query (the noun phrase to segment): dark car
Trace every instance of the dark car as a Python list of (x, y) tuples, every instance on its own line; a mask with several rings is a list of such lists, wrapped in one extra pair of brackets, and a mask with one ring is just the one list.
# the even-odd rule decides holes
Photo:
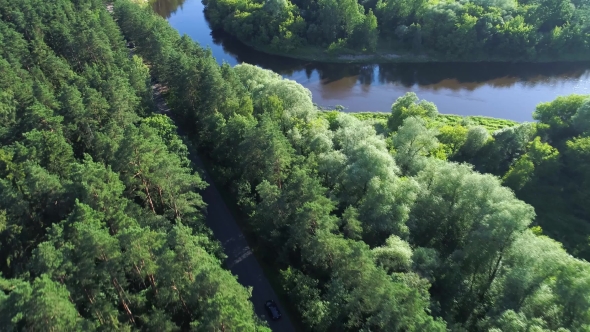
[(269, 314), (271, 319), (274, 320), (279, 320), (281, 317), (281, 313), (277, 305), (273, 300), (270, 300), (265, 303), (265, 306)]

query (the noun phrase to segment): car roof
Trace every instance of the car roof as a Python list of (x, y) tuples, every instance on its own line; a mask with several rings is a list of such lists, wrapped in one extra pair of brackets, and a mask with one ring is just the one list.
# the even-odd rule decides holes
[(270, 300), (269, 299), (266, 303), (267, 306), (271, 313), (272, 313), (273, 317), (280, 317), (281, 315), (280, 311), (279, 311), (278, 307), (274, 301)]

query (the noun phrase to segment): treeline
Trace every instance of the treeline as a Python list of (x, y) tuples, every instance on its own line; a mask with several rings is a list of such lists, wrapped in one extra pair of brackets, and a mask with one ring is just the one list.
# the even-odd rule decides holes
[(460, 155), (475, 158), (489, 143), (490, 135), (486, 129), (466, 122), (459, 128), (436, 128), (426, 119), (436, 117), (436, 107), (409, 94), (397, 101), (389, 124), (394, 134), (387, 138), (377, 135), (372, 125), (345, 114), (320, 115), (313, 105), (309, 90), (272, 72), (249, 65), (218, 66), (211, 54), (174, 30), (166, 22), (149, 11), (123, 0), (115, 3), (115, 12), (124, 34), (136, 43), (139, 52), (151, 65), (159, 80), (170, 89), (168, 97), (173, 111), (192, 133), (194, 142), (213, 162), (216, 177), (234, 195), (267, 260), (282, 270), (282, 284), (307, 329), (319, 331), (554, 331), (580, 331), (590, 328), (590, 264), (569, 255), (559, 243), (542, 234), (532, 223), (535, 213), (531, 206), (517, 199), (498, 177), (476, 173), (470, 165), (446, 161)]
[(222, 252), (203, 222), (204, 203), (197, 191), (207, 185), (190, 167), (187, 148), (176, 134), (176, 128), (166, 116), (153, 114), (149, 69), (138, 56), (131, 57), (118, 27), (101, 0), (7, 0), (0, 3), (0, 174), (0, 331), (99, 331), (265, 330), (254, 314), (249, 290), (241, 286), (230, 272), (221, 268)]
[(302, 47), (311, 46), (338, 53), (354, 51), (372, 52), (379, 50), (383, 52), (410, 51), (417, 53), (426, 53), (439, 60), (503, 60), (507, 61), (544, 60), (587, 60), (590, 49), (590, 4), (585, 0), (451, 0), (447, 1), (423, 0), (270, 0), (263, 1), (251, 0), (230, 1), (226, 0), (204, 0), (207, 16), (214, 27), (223, 29), (247, 43), (285, 54)]

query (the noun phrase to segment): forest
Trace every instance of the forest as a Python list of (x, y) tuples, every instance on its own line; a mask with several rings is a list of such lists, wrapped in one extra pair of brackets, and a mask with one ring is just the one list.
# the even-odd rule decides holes
[[(205, 205), (199, 193), (206, 185), (189, 159), (196, 151), (211, 161), (214, 179), (233, 196), (264, 260), (280, 272), (281, 285), (306, 331), (590, 331), (589, 211), (585, 203), (590, 193), (590, 98), (576, 94), (537, 106), (534, 122), (489, 129), (467, 118), (460, 121), (442, 121), (436, 106), (410, 93), (396, 100), (385, 123), (359, 119), (346, 113), (318, 111), (307, 89), (272, 72), (250, 65), (218, 65), (210, 52), (179, 33), (149, 9), (124, 0), (114, 1), (114, 18), (100, 0), (10, 0), (0, 3), (0, 173), (0, 326), (9, 331), (141, 330), (146, 331), (269, 331), (254, 313), (249, 292), (222, 265), (224, 254), (204, 222)], [(150, 79), (167, 86), (167, 103), (188, 137), (179, 137), (174, 122), (155, 111)], [(136, 46), (132, 55), (126, 47), (125, 39)]]
[(248, 44), (269, 52), (298, 57), (314, 54), (319, 50), (332, 54), (376, 53), (390, 55), (419, 54), (424, 61), (487, 61), (527, 61), (590, 60), (590, 2), (581, 0), (350, 0), (203, 0), (209, 21), (214, 28), (225, 30)]
[[(266, 259), (281, 271), (283, 287), (306, 329), (317, 331), (583, 331), (590, 329), (590, 267), (585, 260), (588, 234), (576, 228), (575, 233), (587, 239), (576, 244), (564, 230), (544, 226), (556, 222), (564, 226), (588, 219), (582, 208), (583, 196), (565, 206), (555, 206), (556, 221), (533, 208), (543, 202), (519, 200), (541, 188), (548, 191), (548, 199), (575, 186), (571, 195), (580, 195), (583, 159), (569, 160), (569, 156), (590, 156), (584, 148), (589, 103), (584, 95), (565, 97), (538, 107), (535, 116), (539, 122), (490, 131), (468, 121), (452, 124), (439, 122), (436, 106), (409, 94), (394, 102), (385, 135), (378, 135), (373, 124), (340, 112), (324, 113), (314, 108), (309, 90), (274, 73), (248, 64), (219, 66), (209, 52), (178, 33), (161, 18), (128, 2), (118, 1), (114, 9), (124, 34), (133, 41), (160, 81), (169, 88), (168, 100), (172, 109), (190, 131), (192, 141), (214, 164), (215, 179), (233, 194)], [(569, 252), (550, 235), (563, 235)]]
[(0, 175), (0, 331), (176, 331), (192, 329), (206, 331), (269, 331), (254, 314), (249, 290), (240, 285), (232, 274), (221, 267), (222, 250), (203, 223), (204, 204), (198, 191), (207, 185), (190, 165), (187, 147), (168, 118), (155, 113), (148, 68), (138, 56), (130, 57), (120, 30), (101, 0), (7, 0), (0, 3)]

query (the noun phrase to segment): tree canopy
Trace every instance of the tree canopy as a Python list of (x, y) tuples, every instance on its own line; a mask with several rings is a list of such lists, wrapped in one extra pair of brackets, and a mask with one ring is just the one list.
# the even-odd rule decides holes
[[(538, 132), (535, 125), (525, 124), (492, 132), (466, 121), (441, 125), (436, 107), (409, 94), (394, 103), (385, 135), (378, 134), (373, 125), (342, 113), (325, 114), (315, 108), (308, 90), (271, 72), (247, 64), (218, 66), (210, 53), (178, 35), (161, 18), (125, 1), (118, 1), (114, 10), (125, 35), (135, 42), (139, 53), (152, 64), (160, 82), (168, 87), (173, 113), (181, 119), (198, 149), (212, 160), (214, 176), (234, 198), (247, 227), (253, 234), (265, 261), (281, 272), (281, 284), (307, 330), (332, 331), (493, 331), (522, 326), (553, 331), (582, 331), (589, 326), (586, 280), (587, 261), (571, 256), (559, 243), (545, 236), (538, 224), (541, 213), (517, 197), (525, 197), (505, 186), (501, 177), (525, 156), (545, 175), (561, 157)], [(278, 18), (292, 7), (288, 2), (270, 2), (245, 7), (234, 15), (246, 18), (257, 14), (247, 9), (257, 7)], [(222, 20), (231, 6), (210, 2), (211, 14)], [(347, 13), (346, 22), (353, 25), (363, 17)], [(575, 141), (575, 151), (584, 151), (585, 141)], [(319, 12), (334, 5), (326, 3), (317, 8)], [(264, 24), (252, 24), (251, 29), (264, 29)], [(344, 33), (355, 27), (340, 25)], [(325, 17), (326, 24), (340, 17)], [(237, 18), (224, 24), (240, 23)], [(352, 3), (347, 8), (361, 8)]]
[[(568, 96), (538, 106), (535, 124), (522, 124), (491, 132), (466, 120), (451, 124), (441, 122), (435, 106), (408, 93), (393, 104), (389, 120), (378, 134), (373, 124), (344, 113), (322, 113), (313, 105), (310, 91), (269, 71), (248, 64), (219, 66), (209, 51), (182, 36), (153, 12), (126, 0), (114, 2), (114, 20), (98, 0), (44, 2), (8, 0), (0, 4), (0, 112), (0, 323), (7, 330), (269, 331), (253, 311), (250, 294), (222, 265), (223, 252), (204, 224), (204, 204), (198, 192), (207, 185), (191, 167), (189, 153), (199, 152), (211, 161), (213, 177), (231, 197), (265, 261), (280, 274), (279, 282), (305, 329), (315, 331), (581, 331), (590, 329), (590, 266), (588, 262), (588, 165), (590, 151), (587, 96)], [(172, 120), (156, 113), (151, 97), (150, 74), (165, 88), (172, 115), (189, 137), (180, 138)], [(553, 25), (564, 15), (576, 16), (565, 5), (532, 2), (525, 5)], [(345, 11), (325, 20), (340, 20), (341, 33), (354, 33), (365, 17)], [(279, 18), (290, 2), (277, 1), (256, 5)], [(468, 4), (437, 3), (441, 15)], [(519, 8), (522, 3), (492, 2), (484, 8)], [(416, 16), (425, 8), (395, 8), (405, 16)], [(325, 2), (317, 9), (324, 14), (341, 4)], [(125, 39), (137, 45), (133, 57), (125, 47)], [(363, 7), (354, 2), (345, 4), (347, 9)]]
[(241, 286), (230, 272), (222, 268), (223, 253), (203, 222), (205, 205), (198, 192), (207, 185), (190, 166), (187, 147), (168, 118), (154, 113), (149, 70), (140, 57), (130, 55), (121, 32), (102, 1), (89, 0), (69, 1), (10, 0), (0, 3), (0, 236), (0, 324), (5, 331), (46, 331), (143, 330), (148, 331), (211, 330), (268, 330), (254, 314), (249, 289)]

